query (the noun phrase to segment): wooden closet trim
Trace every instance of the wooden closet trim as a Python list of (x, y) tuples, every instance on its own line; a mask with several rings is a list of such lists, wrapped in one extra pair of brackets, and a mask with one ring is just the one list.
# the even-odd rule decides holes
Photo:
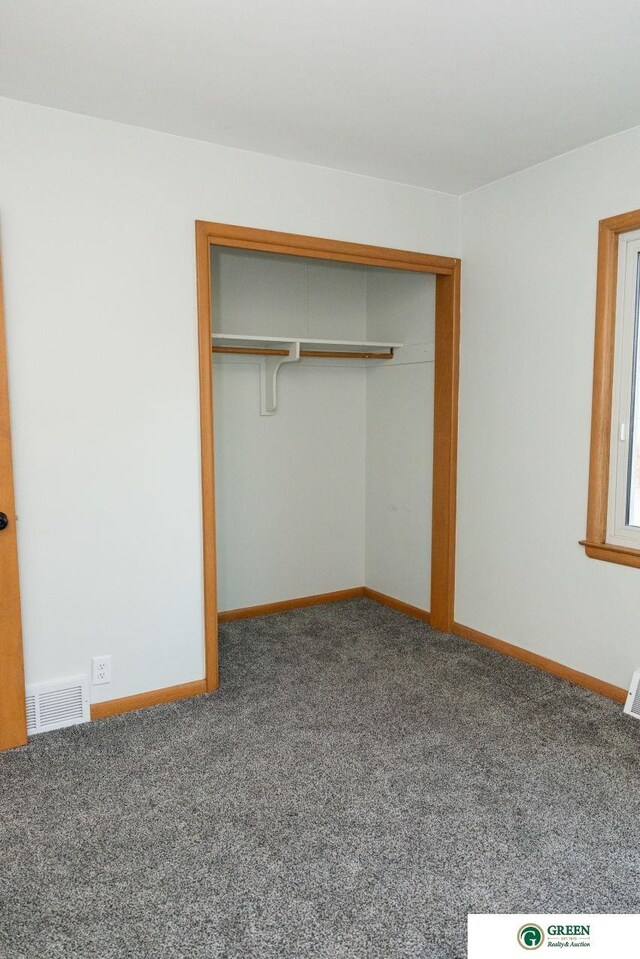
[(315, 237), (256, 229), (225, 224), (197, 221), (195, 231), (202, 231), (211, 244), (244, 249), (344, 262), (447, 275), (453, 271), (458, 261), (452, 258)]
[(438, 629), (451, 632), (454, 619), (455, 551), (460, 293), (461, 261), (454, 258), (212, 222), (197, 221), (195, 226), (200, 390), (201, 457), (206, 688), (211, 692), (219, 686), (214, 467), (214, 419), (211, 351), (212, 344), (210, 246), (219, 246), (434, 274), (436, 278), (436, 306), (432, 523), (431, 624)]

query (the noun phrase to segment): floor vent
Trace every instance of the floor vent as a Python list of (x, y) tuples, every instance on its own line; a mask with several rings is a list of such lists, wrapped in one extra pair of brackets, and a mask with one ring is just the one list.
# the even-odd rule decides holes
[(77, 676), (54, 682), (29, 685), (26, 691), (27, 733), (30, 735), (85, 722), (90, 719), (88, 676)]
[(640, 670), (636, 670), (633, 675), (629, 692), (624, 707), (624, 712), (634, 716), (636, 718), (640, 719)]

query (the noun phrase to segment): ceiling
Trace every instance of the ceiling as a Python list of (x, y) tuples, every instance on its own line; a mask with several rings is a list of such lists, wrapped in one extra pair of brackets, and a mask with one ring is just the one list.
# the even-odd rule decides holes
[(640, 123), (640, 4), (633, 0), (403, 0), (46, 0), (0, 0), (0, 95), (209, 141), (459, 194), (573, 148)]

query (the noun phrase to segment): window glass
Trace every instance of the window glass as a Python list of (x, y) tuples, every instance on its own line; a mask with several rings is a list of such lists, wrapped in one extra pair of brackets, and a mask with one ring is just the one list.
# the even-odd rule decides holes
[(633, 359), (631, 393), (631, 406), (629, 418), (629, 450), (627, 474), (626, 525), (640, 527), (640, 390), (639, 375), (640, 353), (639, 316), (640, 302), (639, 298), (640, 282), (640, 253), (635, 258), (635, 285), (633, 339)]

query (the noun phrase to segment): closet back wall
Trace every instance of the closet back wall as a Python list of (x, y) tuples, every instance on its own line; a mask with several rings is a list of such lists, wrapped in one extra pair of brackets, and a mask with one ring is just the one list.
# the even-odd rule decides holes
[[(278, 408), (272, 416), (259, 415), (259, 357), (214, 356), (215, 462), (219, 607), (222, 611), (363, 586), (364, 578), (365, 367), (362, 361), (307, 359), (283, 366), (278, 375)], [(283, 256), (212, 248), (213, 330), (228, 333), (355, 339), (366, 339), (366, 272), (362, 267)]]
[(208, 144), (0, 98), (0, 209), (22, 595), (27, 679), (31, 682), (88, 672), (92, 655), (110, 653), (113, 658), (113, 683), (93, 689), (94, 699), (110, 699), (203, 677), (202, 548), (200, 504), (200, 455), (194, 225), (198, 218), (454, 256), (458, 254), (457, 198), (420, 189)]

